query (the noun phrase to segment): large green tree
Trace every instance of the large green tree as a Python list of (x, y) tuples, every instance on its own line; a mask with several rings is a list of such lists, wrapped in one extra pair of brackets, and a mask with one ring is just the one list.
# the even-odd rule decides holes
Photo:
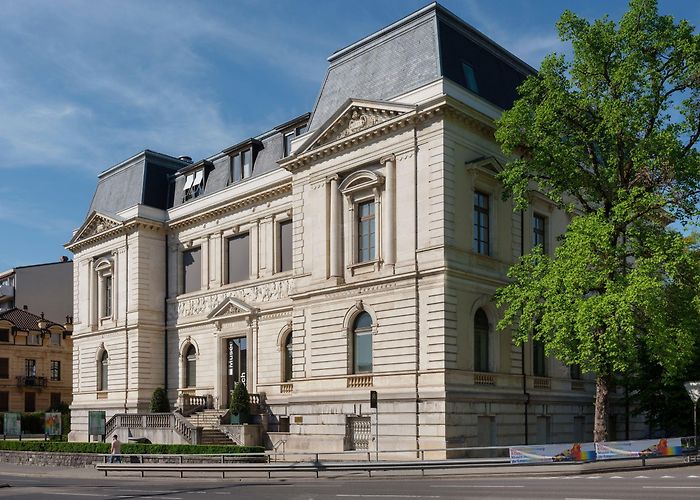
[(547, 55), (538, 73), (528, 78), (520, 88), (520, 98), (499, 120), (496, 136), (504, 151), (514, 157), (499, 175), (507, 194), (513, 197), (517, 210), (527, 207), (529, 191), (536, 188), (574, 216), (552, 259), (537, 248), (510, 270), (511, 283), (498, 292), (498, 303), (506, 309), (498, 328), (513, 326), (516, 343), (533, 338), (544, 342), (546, 351), (569, 364), (576, 364), (596, 376), (594, 440), (607, 440), (609, 385), (615, 373), (627, 373), (638, 364), (640, 351), (668, 378), (679, 373), (692, 357), (700, 280), (686, 241), (666, 226), (672, 219), (683, 223), (697, 215), (700, 187), (700, 155), (696, 147), (700, 136), (700, 38), (689, 23), (658, 14), (655, 0), (632, 0), (629, 9), (617, 23), (605, 17), (591, 23), (566, 10), (556, 25), (561, 39), (572, 44), (572, 56)]

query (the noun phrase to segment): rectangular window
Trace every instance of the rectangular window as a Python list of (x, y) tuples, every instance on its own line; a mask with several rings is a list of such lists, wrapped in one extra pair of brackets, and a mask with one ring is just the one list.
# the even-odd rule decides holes
[(463, 74), (465, 81), (465, 85), (467, 89), (473, 92), (478, 93), (479, 91), (477, 82), (475, 74), (473, 67), (469, 64), (465, 62), (462, 63)]
[(370, 331), (365, 333), (355, 333), (354, 338), (354, 362), (353, 373), (367, 373), (372, 372), (372, 335)]
[(35, 412), (36, 410), (36, 393), (32, 392), (25, 392), (25, 412)]
[(284, 134), (284, 157), (289, 156), (291, 153), (292, 140), (296, 137), (296, 135), (294, 131)]
[(228, 239), (228, 283), (233, 283), (250, 280), (250, 245), (248, 233), (243, 233)]
[(546, 444), (551, 443), (551, 420), (549, 416), (538, 416), (536, 420), (536, 444)]
[(56, 360), (52, 360), (51, 363), (51, 380), (54, 381), (60, 381), (61, 379), (61, 365), (60, 361)]
[(54, 346), (60, 346), (61, 342), (61, 333), (59, 333), (53, 332), (55, 333), (51, 333), (51, 345)]
[(41, 339), (41, 335), (37, 332), (29, 332), (27, 338), (27, 345), (37, 346), (42, 345)]
[(9, 392), (5, 391), (0, 391), (0, 412), (5, 412), (9, 411)]
[(231, 176), (232, 182), (236, 182), (241, 180), (242, 178), (241, 158), (239, 154), (232, 157), (232, 167), (231, 165), (232, 171)]
[(279, 223), (278, 255), (278, 271), (281, 272), (292, 270), (292, 220), (288, 220), (283, 222)]
[(34, 359), (25, 359), (25, 376), (28, 377), (36, 377), (36, 360)]
[(252, 176), (252, 149), (246, 149), (232, 156), (230, 178), (230, 182), (234, 183)]
[(183, 251), (183, 258), (184, 284), (183, 292), (188, 293), (200, 290), (201, 286), (201, 248), (192, 248), (194, 249)]
[(485, 255), (490, 255), (489, 240), (489, 196), (479, 191), (474, 191), (474, 198), (473, 226), (474, 236), (474, 252)]
[(495, 417), (491, 416), (477, 416), (477, 446), (496, 446), (496, 432)]
[(50, 395), (50, 408), (52, 409), (56, 409), (60, 406), (61, 402), (61, 393), (59, 392), (52, 392)]
[(533, 247), (538, 245), (542, 245), (543, 252), (546, 253), (547, 250), (545, 241), (545, 237), (546, 219), (542, 216), (535, 214), (533, 217), (533, 226), (532, 243)]
[(0, 358), (0, 379), (8, 379), (9, 377), (9, 358)]
[(375, 259), (375, 237), (376, 233), (375, 224), (375, 202), (373, 200), (359, 203), (357, 207), (358, 217), (358, 239), (357, 244), (358, 251), (357, 256), (358, 262), (367, 262)]
[(252, 173), (251, 150), (245, 150), (241, 152), (241, 160), (243, 172), (243, 179), (250, 177)]
[(6, 328), (2, 328), (1, 330), (0, 328), (0, 342), (9, 342), (10, 340), (10, 330)]
[(544, 345), (541, 341), (533, 340), (532, 346), (533, 350), (533, 375), (540, 377), (546, 377), (547, 375), (546, 359)]
[(107, 275), (103, 277), (104, 295), (102, 317), (112, 317), (112, 299), (113, 295), (112, 292), (113, 288), (112, 275)]

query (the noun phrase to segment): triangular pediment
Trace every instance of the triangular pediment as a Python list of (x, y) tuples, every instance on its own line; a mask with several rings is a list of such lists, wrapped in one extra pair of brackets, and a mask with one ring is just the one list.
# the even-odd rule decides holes
[(208, 314), (208, 319), (216, 319), (226, 317), (241, 315), (249, 315), (255, 312), (254, 308), (251, 307), (242, 301), (231, 297), (227, 297)]
[(93, 211), (86, 219), (82, 226), (78, 229), (73, 237), (67, 245), (71, 245), (77, 242), (97, 235), (108, 231), (122, 225), (121, 221)]
[(316, 131), (301, 145), (296, 154), (304, 153), (366, 131), (387, 121), (414, 110), (414, 106), (387, 102), (350, 99), (342, 106)]

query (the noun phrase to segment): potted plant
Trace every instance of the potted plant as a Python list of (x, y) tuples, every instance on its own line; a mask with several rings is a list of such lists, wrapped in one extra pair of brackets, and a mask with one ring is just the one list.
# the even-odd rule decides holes
[(155, 413), (165, 413), (170, 412), (170, 404), (168, 400), (166, 391), (162, 387), (158, 387), (153, 392), (149, 407), (150, 412)]
[(249, 394), (245, 385), (242, 381), (236, 384), (230, 402), (230, 424), (244, 424), (249, 422), (250, 414), (251, 410), (250, 405)]

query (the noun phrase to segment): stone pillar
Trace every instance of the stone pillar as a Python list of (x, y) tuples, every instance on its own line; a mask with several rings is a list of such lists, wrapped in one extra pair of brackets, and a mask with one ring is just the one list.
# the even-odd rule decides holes
[(393, 267), (396, 261), (396, 201), (396, 176), (395, 172), (396, 168), (396, 159), (393, 154), (382, 158), (380, 161), (385, 165), (385, 176), (386, 180), (385, 187), (385, 200), (383, 206), (385, 217), (385, 232), (383, 240), (384, 244), (384, 251), (383, 260), (386, 265)]
[(338, 176), (334, 176), (330, 178), (330, 202), (329, 206), (330, 214), (330, 246), (329, 244), (330, 274), (331, 277), (338, 277), (342, 276), (342, 252), (340, 242), (340, 194), (338, 190)]

